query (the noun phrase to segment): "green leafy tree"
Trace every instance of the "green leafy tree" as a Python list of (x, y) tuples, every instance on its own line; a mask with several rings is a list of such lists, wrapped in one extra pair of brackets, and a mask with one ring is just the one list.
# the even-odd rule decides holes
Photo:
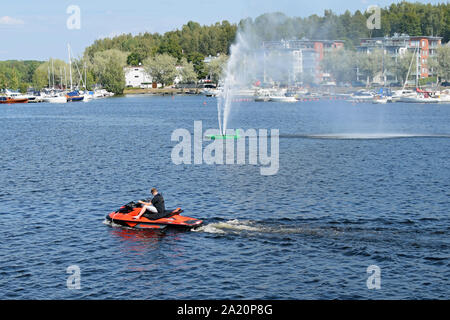
[(222, 55), (214, 59), (209, 63), (208, 63), (206, 67), (208, 75), (210, 76), (211, 81), (215, 83), (217, 85), (224, 72), (225, 67), (228, 60), (228, 56)]
[[(55, 87), (64, 87), (67, 80), (68, 83), (69, 73), (69, 65), (65, 62), (61, 60), (57, 59), (52, 59), (43, 63), (34, 71), (32, 79), (32, 83), (34, 88), (39, 90), (46, 87), (51, 87), (55, 84)], [(54, 83), (52, 82), (54, 78)]]
[(123, 70), (127, 63), (128, 53), (120, 51), (116, 49), (111, 49), (105, 51), (96, 53), (93, 58), (91, 68), (98, 82), (106, 89), (117, 94), (122, 94), (125, 87), (125, 75)]
[(183, 55), (182, 49), (179, 43), (179, 40), (176, 34), (170, 34), (162, 40), (162, 41), (158, 48), (157, 53), (161, 55), (166, 54), (170, 55), (180, 61)]
[(137, 66), (143, 62), (145, 58), (145, 57), (142, 53), (136, 52), (132, 52), (127, 58), (127, 64), (130, 66)]
[(19, 89), (20, 84), (20, 80), (18, 72), (14, 69), (8, 69), (6, 73), (7, 83), (7, 87), (11, 89), (15, 90)]
[(331, 74), (334, 79), (339, 83), (344, 82), (349, 82), (355, 80), (356, 63), (355, 62), (355, 53), (349, 50), (341, 49), (337, 49), (339, 50), (334, 50), (325, 54), (323, 59), (321, 62), (321, 69), (326, 72)]
[(195, 71), (197, 75), (197, 79), (204, 79), (207, 75), (208, 74), (205, 68), (204, 60), (205, 56), (198, 52), (194, 52), (190, 54), (189, 54), (187, 58), (187, 61), (192, 63)]
[(147, 58), (144, 62), (144, 67), (147, 73), (152, 77), (154, 82), (160, 83), (164, 86), (168, 85), (173, 83), (175, 78), (177, 75), (177, 68), (176, 70), (177, 63), (177, 59), (170, 55), (166, 53), (167, 54), (161, 54), (154, 57)]
[(29, 86), (29, 84), (24, 82), (20, 83), (19, 87), (19, 91), (24, 94), (25, 93), (27, 93)]
[(195, 83), (197, 80), (197, 75), (194, 69), (194, 67), (192, 63), (187, 61), (184, 57), (181, 63), (181, 67), (178, 75), (179, 75), (182, 80), (180, 80), (184, 83)]
[(450, 79), (450, 45), (445, 45), (447, 46), (442, 46), (437, 49), (436, 58), (435, 56), (436, 64), (435, 62), (436, 72), (437, 74), (440, 79), (449, 81)]
[(125, 87), (125, 77), (123, 69), (123, 65), (117, 60), (112, 60), (110, 64), (106, 67), (105, 72), (101, 75), (100, 80), (103, 85), (105, 89), (116, 94), (122, 94)]
[(366, 78), (367, 86), (370, 86), (371, 81), (377, 74), (382, 72), (383, 68), (383, 52), (380, 50), (375, 50), (369, 53), (363, 52), (358, 52), (356, 56), (357, 66), (361, 75), (362, 73)]
[(411, 70), (410, 73), (410, 80), (411, 78), (411, 74), (414, 74), (416, 69), (417, 64), (416, 62), (415, 53), (411, 51), (407, 51), (401, 55), (397, 56), (392, 65), (390, 69), (392, 70), (398, 80), (402, 83), (403, 83), (407, 80), (406, 78), (408, 74), (408, 71)]
[(4, 89), (7, 88), (7, 82), (6, 71), (6, 67), (4, 67), (1, 63), (0, 66), (0, 89)]

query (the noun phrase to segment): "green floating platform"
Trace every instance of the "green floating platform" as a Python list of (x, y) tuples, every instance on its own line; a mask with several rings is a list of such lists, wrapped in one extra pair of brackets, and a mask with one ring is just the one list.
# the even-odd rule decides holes
[(240, 137), (237, 129), (235, 135), (206, 135), (206, 137), (212, 140), (217, 140), (234, 139), (239, 139)]

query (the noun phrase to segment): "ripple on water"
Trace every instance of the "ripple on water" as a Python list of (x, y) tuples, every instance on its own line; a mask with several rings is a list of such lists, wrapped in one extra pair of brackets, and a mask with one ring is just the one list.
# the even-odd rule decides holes
[[(365, 105), (357, 108), (345, 103), (320, 102), (287, 108), (283, 105), (250, 103), (236, 110), (229, 123), (229, 128), (280, 128), (279, 172), (273, 176), (261, 176), (258, 166), (172, 165), (171, 154), (174, 144), (169, 137), (175, 129), (186, 128), (192, 132), (194, 120), (203, 119), (203, 128), (217, 128), (216, 108), (203, 107), (203, 99), (196, 97), (124, 97), (62, 107), (45, 104), (0, 109), (0, 155), (0, 181), (4, 182), (0, 191), (3, 245), (0, 249), (0, 298), (13, 299), (271, 299), (447, 299), (450, 287), (446, 276), (449, 272), (449, 188), (448, 151), (450, 146), (449, 109), (442, 106), (418, 108), (400, 104), (387, 108)], [(132, 200), (146, 198), (151, 185), (162, 190), (168, 207), (183, 207), (187, 215), (204, 219), (205, 225), (193, 232), (133, 230), (102, 223), (106, 214)], [(375, 292), (366, 289), (367, 266), (377, 264), (382, 269), (382, 290)], [(81, 291), (67, 290), (67, 266), (78, 265), (81, 271)]]

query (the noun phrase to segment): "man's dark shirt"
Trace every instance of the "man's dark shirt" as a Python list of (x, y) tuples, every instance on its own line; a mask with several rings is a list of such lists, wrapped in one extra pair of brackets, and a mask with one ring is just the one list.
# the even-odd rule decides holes
[(164, 214), (165, 212), (165, 205), (164, 198), (159, 193), (155, 195), (151, 201), (151, 202), (153, 205), (157, 210), (159, 214)]

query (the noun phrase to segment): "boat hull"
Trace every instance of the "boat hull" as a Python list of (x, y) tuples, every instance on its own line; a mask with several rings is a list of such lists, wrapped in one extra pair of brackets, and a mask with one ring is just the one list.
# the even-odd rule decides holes
[(168, 212), (161, 218), (153, 220), (142, 215), (138, 220), (133, 218), (140, 214), (141, 208), (137, 207), (129, 210), (125, 206), (117, 211), (111, 213), (106, 216), (107, 221), (121, 226), (138, 229), (164, 229), (168, 227), (172, 227), (188, 229), (197, 228), (203, 224), (202, 220), (180, 215), (184, 211), (179, 208), (172, 211)]
[(398, 102), (409, 103), (438, 103), (439, 101), (439, 99), (431, 98), (423, 98), (407, 97), (403, 97), (399, 99)]
[(28, 103), (28, 98), (18, 98), (16, 99), (8, 97), (0, 97), (0, 104), (15, 104), (24, 103)]
[(84, 96), (68, 96), (67, 98), (67, 102), (79, 102), (84, 100)]
[(53, 97), (43, 98), (44, 102), (51, 103), (59, 104), (62, 103), (67, 103), (67, 98), (63, 96), (59, 97)]

